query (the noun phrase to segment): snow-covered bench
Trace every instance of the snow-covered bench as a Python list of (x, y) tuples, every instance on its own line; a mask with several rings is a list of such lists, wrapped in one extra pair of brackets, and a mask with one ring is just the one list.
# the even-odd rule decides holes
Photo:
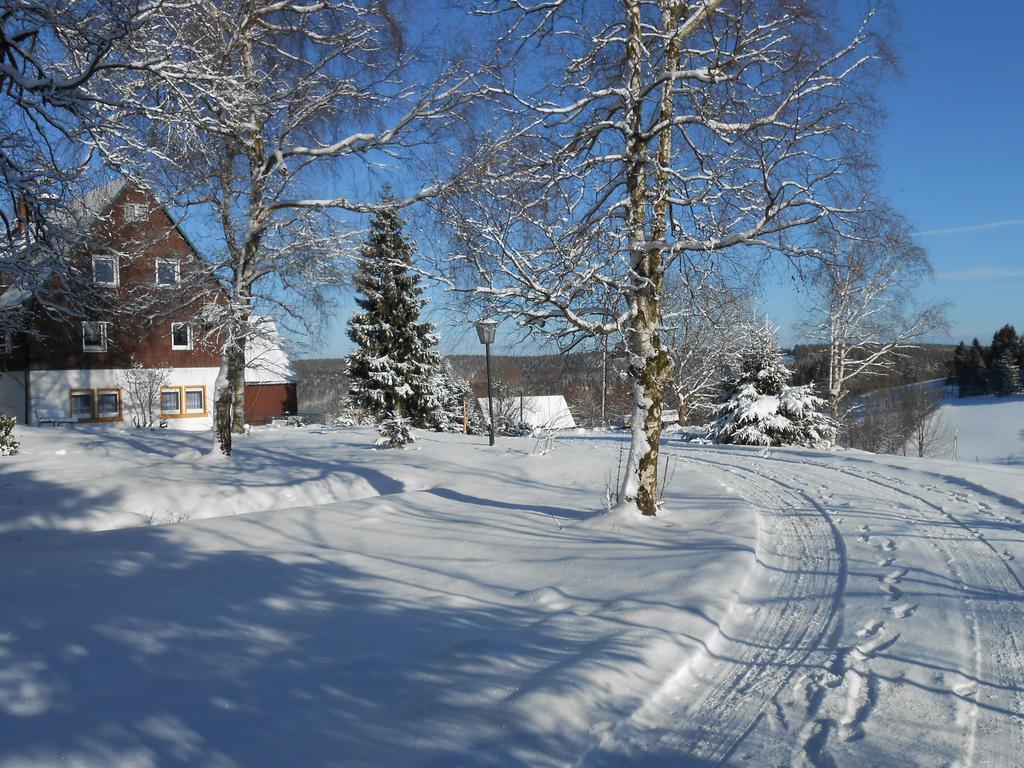
[(64, 425), (73, 426), (79, 422), (76, 417), (61, 416), (49, 410), (37, 410), (34, 411), (36, 425), (40, 427), (50, 425), (56, 427)]

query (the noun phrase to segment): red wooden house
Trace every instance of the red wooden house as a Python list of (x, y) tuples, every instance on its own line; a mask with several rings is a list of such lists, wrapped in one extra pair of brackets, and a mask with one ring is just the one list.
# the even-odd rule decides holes
[[(147, 191), (120, 179), (91, 192), (80, 203), (83, 230), (88, 232), (77, 264), (96, 290), (90, 316), (73, 322), (52, 317), (40, 306), (30, 308), (35, 337), (27, 334), (0, 339), (0, 413), (15, 415), (22, 424), (58, 417), (84, 422), (131, 422), (139, 417), (139, 404), (126, 392), (127, 373), (134, 363), (165, 378), (158, 395), (158, 417), (173, 427), (201, 429), (212, 427), (212, 395), (221, 360), (215, 339), (209, 339), (201, 320), (202, 306), (217, 300), (218, 290), (199, 254), (165, 209)], [(295, 378), (278, 342), (272, 373), (259, 363), (272, 353), (262, 349), (254, 356), (252, 374), (261, 380), (245, 396), (261, 406), (261, 418), (270, 416), (262, 412), (277, 406), (281, 413), (295, 410)], [(267, 338), (279, 339), (266, 325)]]

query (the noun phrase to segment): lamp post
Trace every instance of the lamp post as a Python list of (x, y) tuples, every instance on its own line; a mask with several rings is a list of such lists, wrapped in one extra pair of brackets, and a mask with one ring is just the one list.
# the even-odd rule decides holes
[(488, 406), (490, 425), (489, 443), (491, 447), (495, 445), (495, 425), (493, 415), (493, 402), (490, 357), (490, 346), (495, 340), (497, 321), (491, 318), (480, 318), (475, 324), (480, 343), (485, 344), (486, 356), (486, 364), (488, 399)]

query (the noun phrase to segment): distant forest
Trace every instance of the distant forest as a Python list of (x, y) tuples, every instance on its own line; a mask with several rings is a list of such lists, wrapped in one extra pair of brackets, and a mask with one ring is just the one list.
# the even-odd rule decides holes
[[(613, 354), (608, 356), (606, 374), (600, 352), (578, 352), (565, 355), (492, 356), (492, 375), (496, 397), (561, 394), (566, 397), (578, 424), (582, 426), (597, 426), (603, 422), (612, 422), (629, 411), (629, 398), (622, 356)], [(294, 360), (294, 367), (301, 380), (297, 388), (300, 411), (319, 413), (329, 418), (339, 413), (341, 400), (347, 392), (344, 358)], [(854, 382), (851, 394), (855, 397), (879, 390), (946, 377), (955, 346), (928, 344), (904, 353), (893, 370)], [(827, 362), (825, 347), (818, 345), (798, 345), (792, 351), (793, 384), (817, 383), (819, 393), (824, 394), (823, 377)], [(469, 382), (477, 396), (486, 396), (485, 359), (483, 355), (454, 355), (448, 357), (456, 374)], [(602, 420), (602, 378), (606, 380), (604, 412)], [(701, 422), (700, 412), (691, 415), (694, 421)], [(668, 401), (665, 408), (676, 408), (676, 403)]]

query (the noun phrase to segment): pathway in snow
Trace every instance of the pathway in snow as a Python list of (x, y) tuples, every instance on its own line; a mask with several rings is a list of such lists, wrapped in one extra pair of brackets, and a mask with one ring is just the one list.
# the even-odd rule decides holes
[(704, 472), (715, 472), (760, 510), (759, 564), (734, 614), (703, 655), (681, 670), (584, 762), (588, 765), (676, 764), (683, 755), (690, 765), (866, 765), (1017, 766), (1024, 751), (1024, 660), (1020, 627), (1024, 618), (1024, 586), (1019, 569), (1024, 546), (1021, 504), (1016, 500), (920, 466), (887, 466), (879, 472), (878, 459), (798, 453), (683, 447), (678, 457)]
[[(743, 765), (752, 757), (745, 748), (745, 740), (768, 713), (785, 728), (789, 718), (774, 701), (780, 692), (801, 670), (829, 665), (829, 651), (839, 627), (839, 604), (847, 575), (843, 541), (823, 510), (802, 492), (772, 478), (756, 465), (748, 469), (738, 462), (718, 460), (712, 455), (700, 455), (700, 463), (729, 478), (727, 490), (734, 493), (734, 488), (756, 504), (759, 514), (758, 563), (731, 614), (704, 652), (678, 671), (651, 699), (580, 763), (589, 766), (613, 766), (634, 760), (645, 765), (678, 765), (681, 753), (694, 765), (717, 765), (734, 758)], [(765, 749), (780, 750), (784, 745), (778, 740), (774, 746), (761, 745), (757, 760), (766, 759)]]

